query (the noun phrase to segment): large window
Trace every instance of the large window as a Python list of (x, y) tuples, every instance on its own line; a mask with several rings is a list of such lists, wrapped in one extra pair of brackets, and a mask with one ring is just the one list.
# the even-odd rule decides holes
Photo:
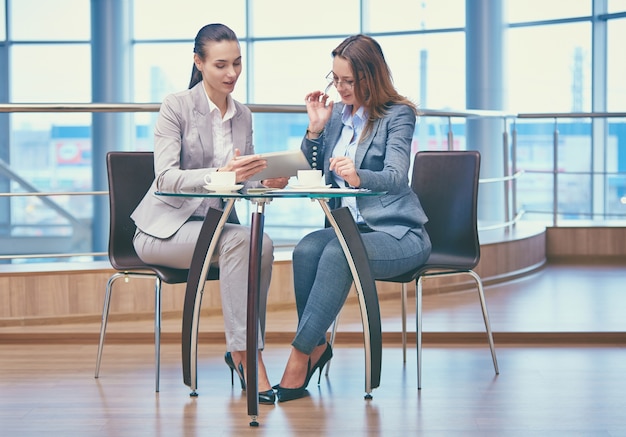
[(461, 28), (465, 27), (465, 0), (429, 0), (425, 1), (403, 0), (377, 0), (369, 2), (366, 18), (367, 31), (375, 33), (384, 32), (409, 32), (417, 30), (427, 30)]
[(607, 53), (607, 110), (617, 112), (626, 110), (626, 58), (623, 54), (623, 41), (626, 41), (626, 17), (608, 22)]
[[(240, 38), (246, 36), (246, 18), (245, 0), (230, 0), (226, 3), (213, 0), (131, 0), (133, 7), (133, 36), (137, 41), (152, 40), (153, 44), (158, 41), (177, 40), (193, 41), (197, 31), (206, 24), (213, 23), (225, 23), (234, 30)], [(192, 45), (188, 53), (192, 53)]]
[[(2, 1), (0, 16), (4, 17), (7, 10), (8, 62), (0, 76), (9, 77), (9, 100), (14, 103), (82, 103), (91, 101), (90, 0), (62, 0), (51, 2), (36, 0), (7, 0), (7, 9)], [(8, 116), (9, 133), (0, 141), (8, 146), (8, 161), (15, 176), (6, 182), (10, 192), (69, 192), (90, 191), (92, 186), (91, 134), (90, 129), (91, 118), (89, 114), (47, 113), (15, 113)], [(12, 237), (27, 240), (33, 236), (42, 238), (37, 250), (53, 252), (87, 252), (92, 250), (90, 224), (93, 218), (92, 197), (62, 196), (50, 197), (18, 197), (2, 200), (2, 207), (8, 214), (8, 223), (2, 227), (0, 238)], [(4, 245), (3, 253), (18, 253), (25, 244), (19, 243), (14, 245)], [(67, 16), (58, 11), (73, 11)]]
[(405, 36), (391, 36), (378, 38), (392, 71), (394, 82), (400, 93), (407, 96), (422, 108), (437, 109), (451, 109), (465, 108), (465, 37), (463, 32), (425, 34)]
[(548, 20), (553, 20), (578, 17), (590, 16), (592, 12), (592, 2), (588, 0), (556, 0), (551, 1), (539, 0), (506, 0), (508, 23), (517, 23)]
[(6, 40), (6, 6), (5, 1), (7, 0), (0, 0), (0, 41), (2, 41)]
[[(252, 34), (256, 38), (284, 38), (308, 36), (318, 36), (344, 34), (351, 34), (360, 32), (360, 0), (317, 0), (312, 2), (298, 3), (291, 0), (256, 0), (250, 2), (251, 6), (250, 14)], [(284, 55), (277, 52), (270, 58), (271, 62)], [(306, 55), (305, 51), (299, 52), (300, 55)], [(300, 64), (303, 66), (311, 64)]]
[(83, 40), (88, 41), (90, 37), (90, 0), (57, 0), (53, 1), (37, 0), (5, 0), (10, 4), (9, 27), (9, 38), (14, 41), (60, 41)]
[(507, 70), (509, 99), (508, 100), (508, 109), (517, 112), (582, 112), (591, 110), (591, 27), (588, 22), (513, 28), (508, 31)]

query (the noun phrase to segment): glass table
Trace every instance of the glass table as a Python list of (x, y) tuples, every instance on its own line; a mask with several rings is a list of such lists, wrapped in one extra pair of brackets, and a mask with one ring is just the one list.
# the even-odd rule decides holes
[(201, 302), (211, 258), (224, 225), (237, 200), (246, 199), (255, 205), (251, 219), (251, 238), (248, 281), (247, 322), (247, 367), (246, 371), (248, 415), (251, 419), (250, 426), (258, 426), (258, 363), (257, 359), (258, 339), (258, 311), (262, 242), (265, 206), (276, 199), (307, 198), (317, 202), (324, 212), (326, 218), (335, 231), (350, 267), (360, 306), (364, 332), (365, 358), (365, 399), (372, 399), (371, 391), (379, 386), (382, 354), (382, 338), (379, 306), (375, 283), (370, 271), (368, 261), (359, 231), (347, 207), (330, 210), (328, 203), (330, 198), (373, 196), (378, 196), (385, 193), (348, 188), (334, 189), (327, 188), (304, 191), (291, 189), (277, 190), (254, 189), (231, 192), (212, 192), (200, 187), (192, 191), (178, 192), (155, 192), (161, 196), (222, 198), (225, 206), (222, 211), (210, 208), (204, 220), (190, 266), (183, 307), (182, 344), (182, 362), (184, 383), (192, 389), (190, 396), (197, 396), (197, 357), (198, 335)]

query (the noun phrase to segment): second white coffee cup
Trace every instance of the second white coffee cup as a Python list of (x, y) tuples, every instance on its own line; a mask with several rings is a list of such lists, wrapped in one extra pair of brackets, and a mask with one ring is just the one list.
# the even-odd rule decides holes
[(322, 185), (322, 170), (298, 170), (297, 174), (298, 184), (305, 187), (317, 187)]
[(221, 171), (219, 172), (215, 172), (209, 173), (204, 176), (204, 180), (207, 185), (220, 186), (232, 186), (236, 184), (236, 172), (228, 171)]

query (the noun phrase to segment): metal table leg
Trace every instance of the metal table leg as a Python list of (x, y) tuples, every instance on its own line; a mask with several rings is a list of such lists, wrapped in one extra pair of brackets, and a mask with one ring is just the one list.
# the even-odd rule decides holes
[[(190, 396), (197, 396), (197, 350), (200, 309), (205, 280), (210, 264), (210, 260), (215, 248), (218, 239), (234, 204), (235, 199), (228, 199), (223, 212), (214, 209), (210, 209), (204, 221), (195, 249), (186, 289), (183, 311), (182, 344), (183, 377), (184, 383), (192, 389)], [(250, 426), (258, 426), (258, 361), (257, 357), (258, 345), (258, 313), (261, 263), (264, 217), (264, 206), (268, 199), (251, 200), (257, 204), (257, 211), (252, 215), (248, 289), (247, 356), (247, 370), (246, 374), (247, 384), (248, 413), (251, 418)]]
[(348, 208), (339, 208), (331, 211), (325, 199), (317, 199), (329, 222), (335, 231), (343, 250), (351, 270), (359, 301), (364, 332), (365, 364), (365, 399), (372, 399), (371, 391), (380, 385), (380, 381), (382, 354), (382, 338), (380, 312), (378, 298), (374, 279), (369, 268), (369, 262), (365, 252), (365, 248), (359, 231)]
[(246, 371), (247, 387), (247, 399), (248, 415), (251, 417), (250, 426), (258, 426), (258, 357), (259, 299), (263, 234), (264, 222), (264, 211), (265, 201), (260, 200), (256, 203), (257, 211), (252, 213), (251, 224), (251, 234), (249, 258), (248, 285), (247, 315), (246, 348), (246, 357), (247, 367)]
[(200, 310), (203, 292), (210, 265), (210, 260), (222, 230), (233, 207), (235, 199), (228, 199), (223, 212), (215, 209), (210, 208), (204, 220), (194, 252), (189, 272), (184, 301), (182, 323), (182, 362), (184, 383), (192, 389), (190, 396), (197, 396), (197, 351)]

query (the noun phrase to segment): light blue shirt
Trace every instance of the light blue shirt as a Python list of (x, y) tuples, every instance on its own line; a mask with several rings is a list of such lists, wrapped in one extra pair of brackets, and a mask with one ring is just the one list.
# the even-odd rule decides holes
[[(346, 156), (355, 161), (356, 150), (368, 115), (363, 106), (358, 109), (354, 115), (352, 115), (353, 105), (347, 105), (343, 107), (342, 118), (342, 122), (343, 126), (340, 137), (333, 150), (332, 157)], [(357, 223), (365, 222), (359, 212), (357, 207), (356, 198), (351, 197), (349, 198), (342, 198), (342, 206), (348, 207), (354, 218)], [(334, 180), (340, 188), (348, 185), (343, 178), (338, 175), (333, 173)]]

